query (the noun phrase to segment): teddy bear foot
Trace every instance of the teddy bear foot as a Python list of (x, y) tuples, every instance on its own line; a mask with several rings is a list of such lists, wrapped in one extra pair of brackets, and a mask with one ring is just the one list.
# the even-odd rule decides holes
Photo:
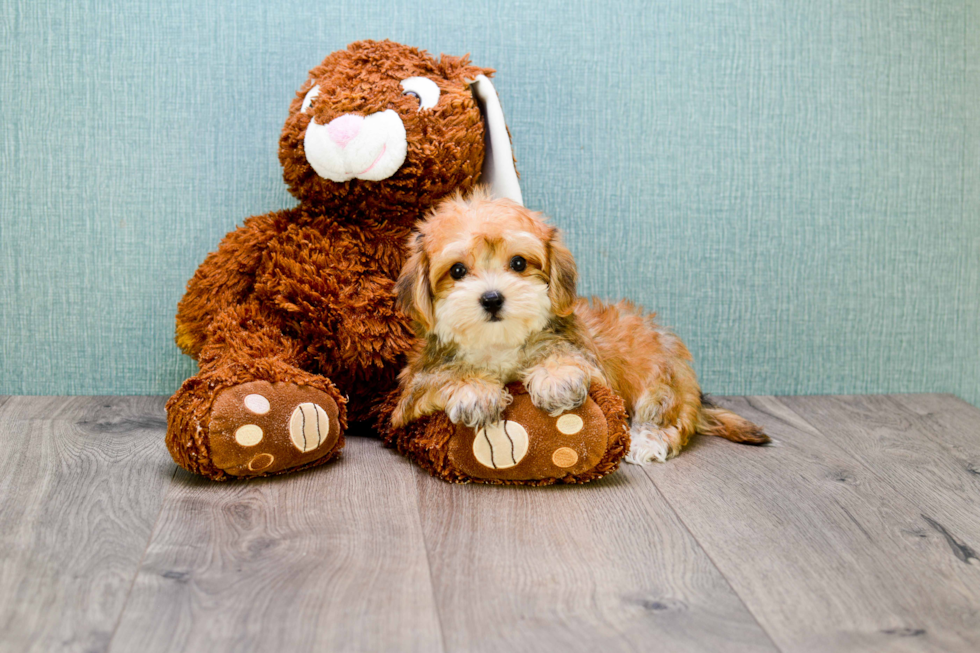
[(608, 426), (605, 416), (595, 402), (589, 399), (580, 407), (552, 417), (534, 407), (528, 394), (518, 394), (500, 422), (476, 430), (463, 426), (457, 426), (455, 436), (449, 441), (448, 458), (458, 472), (475, 480), (536, 481), (576, 476), (595, 467), (606, 452), (609, 442)]
[[(485, 428), (476, 429), (452, 424), (445, 412), (424, 417), (401, 429), (389, 429), (385, 435), (386, 443), (411, 458), (434, 475), (448, 481), (498, 484), (549, 485), (555, 483), (582, 483), (597, 479), (615, 470), (630, 446), (627, 419), (622, 400), (605, 387), (594, 385), (587, 400), (579, 407), (554, 417), (537, 409), (521, 384), (511, 384), (508, 388), (514, 400), (504, 412), (502, 420)], [(390, 397), (386, 407), (389, 413), (396, 400)]]
[(316, 388), (283, 382), (254, 381), (226, 388), (218, 394), (212, 407), (209, 434), (211, 460), (215, 467), (232, 476), (259, 476), (291, 470), (333, 457), (343, 445), (337, 403), (327, 394)]

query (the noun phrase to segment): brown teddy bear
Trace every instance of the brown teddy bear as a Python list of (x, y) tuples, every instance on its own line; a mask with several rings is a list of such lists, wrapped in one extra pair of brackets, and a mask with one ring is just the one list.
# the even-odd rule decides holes
[[(406, 257), (404, 248), (412, 227), (435, 202), (455, 191), (467, 191), (479, 181), (490, 184), (496, 194), (521, 202), (510, 143), (497, 97), (487, 77), (494, 71), (471, 65), (467, 58), (443, 56), (437, 61), (423, 51), (388, 41), (360, 41), (328, 56), (309, 76), (292, 102), (280, 139), (279, 156), (289, 190), (300, 202), (296, 208), (248, 218), (198, 268), (178, 306), (176, 343), (198, 361), (200, 369), (168, 401), (167, 445), (177, 464), (216, 480), (282, 473), (325, 463), (338, 455), (346, 434), (384, 417), (379, 410), (415, 340), (409, 318), (395, 309), (393, 287)], [(606, 453), (606, 439), (592, 446)]]

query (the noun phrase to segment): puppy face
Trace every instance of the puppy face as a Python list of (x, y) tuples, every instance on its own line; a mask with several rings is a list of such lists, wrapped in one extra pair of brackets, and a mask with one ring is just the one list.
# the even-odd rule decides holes
[(465, 200), (457, 196), (440, 204), (419, 227), (418, 232), (411, 244), (412, 253), (396, 286), (400, 307), (413, 316), (425, 331), (435, 334), (441, 342), (455, 344), (467, 351), (498, 347), (520, 347), (532, 333), (542, 330), (555, 315), (569, 315), (575, 296), (576, 270), (573, 258), (561, 242), (556, 229), (545, 223), (538, 214), (507, 200), (492, 200), (482, 188)]

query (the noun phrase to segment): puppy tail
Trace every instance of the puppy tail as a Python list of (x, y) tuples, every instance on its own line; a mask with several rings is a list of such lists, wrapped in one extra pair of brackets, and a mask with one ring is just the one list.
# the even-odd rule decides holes
[(702, 406), (698, 417), (697, 432), (702, 434), (718, 436), (734, 442), (755, 445), (762, 445), (770, 442), (770, 438), (762, 431), (761, 427), (730, 411), (714, 406), (707, 397), (702, 396)]

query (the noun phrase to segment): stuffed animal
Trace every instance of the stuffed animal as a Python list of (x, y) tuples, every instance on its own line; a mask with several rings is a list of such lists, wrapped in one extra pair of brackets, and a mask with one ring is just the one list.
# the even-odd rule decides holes
[[(312, 71), (292, 102), (280, 139), (279, 155), (288, 189), (300, 201), (296, 208), (248, 218), (198, 268), (178, 306), (176, 340), (182, 350), (199, 361), (199, 373), (187, 380), (168, 403), (167, 445), (177, 464), (214, 479), (281, 473), (328, 462), (343, 447), (345, 431), (370, 422), (372, 409), (393, 385), (413, 336), (408, 318), (394, 309), (393, 285), (404, 260), (404, 245), (412, 226), (434, 202), (453, 191), (472, 187), (481, 177), (520, 201), (507, 129), (489, 77), (494, 71), (471, 65), (466, 57), (443, 56), (437, 61), (424, 51), (387, 41), (361, 41), (330, 55)], [(475, 93), (490, 101), (482, 114)]]
[[(466, 57), (443, 56), (437, 61), (424, 51), (387, 41), (360, 41), (330, 55), (312, 71), (293, 99), (280, 139), (279, 156), (287, 186), (300, 203), (295, 208), (248, 218), (198, 268), (178, 306), (176, 340), (181, 349), (199, 362), (199, 373), (188, 379), (168, 402), (167, 446), (177, 464), (216, 480), (285, 473), (325, 463), (339, 455), (346, 434), (362, 431), (375, 423), (385, 424), (384, 402), (415, 339), (410, 319), (395, 308), (393, 288), (406, 257), (405, 246), (412, 227), (435, 202), (455, 191), (467, 191), (479, 182), (489, 184), (495, 194), (522, 203), (510, 141), (496, 94), (488, 78), (494, 71), (471, 65)], [(594, 437), (574, 465), (547, 469), (586, 478), (581, 456), (605, 470), (616, 438), (606, 434)], [(549, 450), (527, 460), (552, 456), (550, 422), (544, 417), (530, 429), (529, 452)], [(422, 427), (428, 423), (444, 437), (448, 427), (437, 419), (416, 425), (413, 434), (425, 440)], [(460, 462), (452, 480), (476, 478), (475, 470)], [(427, 465), (403, 437), (401, 451)], [(594, 413), (583, 418), (594, 432), (603, 420)], [(539, 464), (530, 482), (541, 482)], [(460, 442), (475, 435), (460, 429)]]
[(500, 422), (477, 430), (461, 425), (454, 425), (444, 412), (424, 416), (401, 428), (394, 428), (389, 420), (401, 393), (392, 392), (382, 407), (378, 426), (387, 446), (395, 448), (435, 476), (449, 482), (540, 486), (561, 483), (583, 483), (595, 480), (615, 470), (629, 450), (630, 442), (628, 419), (623, 400), (607, 387), (593, 384), (586, 400), (580, 407), (557, 416), (551, 416), (535, 408), (523, 384), (513, 383), (506, 386), (514, 401), (505, 409)]

